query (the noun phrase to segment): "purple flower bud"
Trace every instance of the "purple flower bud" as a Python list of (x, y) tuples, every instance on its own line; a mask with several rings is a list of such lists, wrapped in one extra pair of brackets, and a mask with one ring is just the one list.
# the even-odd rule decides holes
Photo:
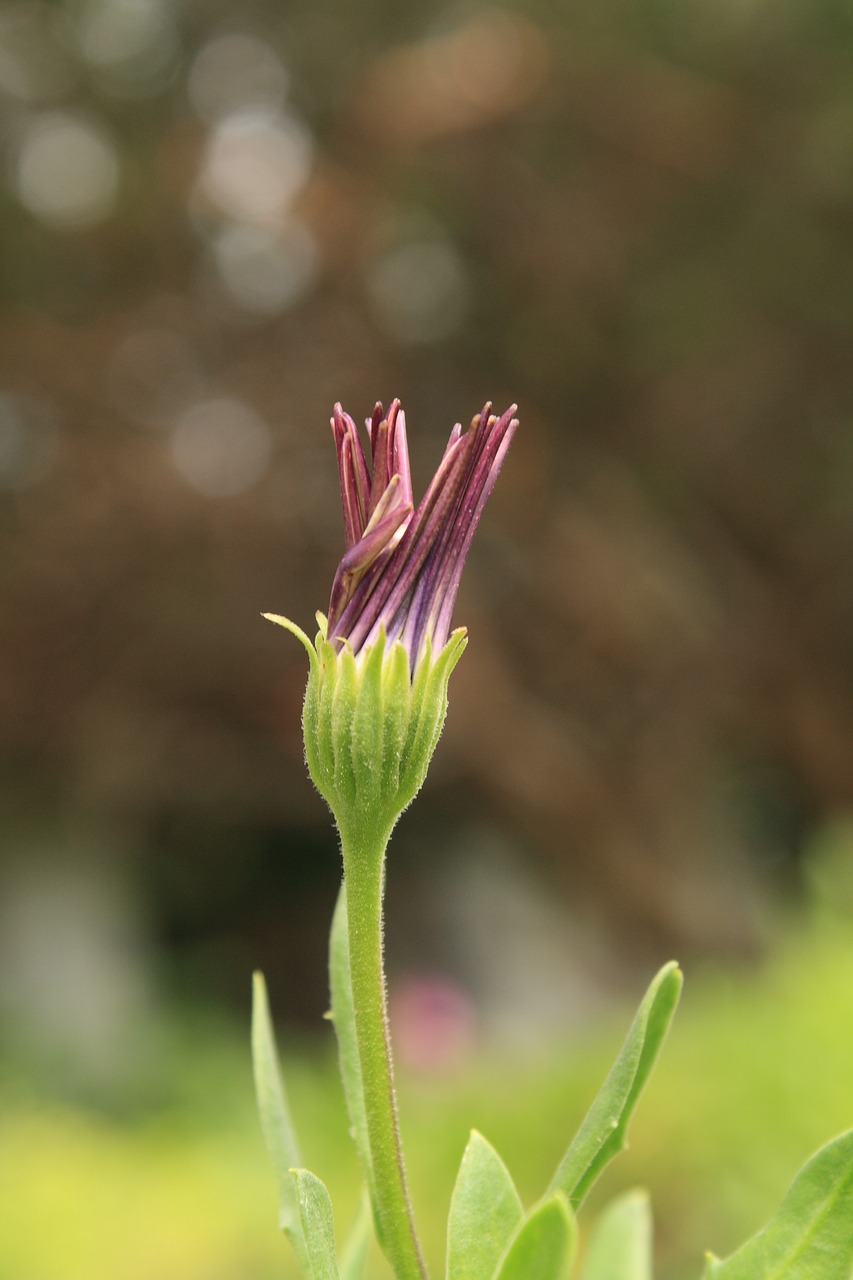
[(367, 425), (372, 465), (370, 469), (354, 420), (337, 405), (331, 423), (338, 454), (346, 547), (332, 586), (327, 636), (339, 652), (345, 642), (355, 655), (376, 641), (384, 630), (389, 645), (399, 639), (406, 649), (413, 672), (428, 639), (433, 656), (441, 651), (449, 638), (454, 603), (471, 540), (518, 424), (515, 405), (497, 418), (488, 403), (464, 434), (460, 423), (453, 428), (442, 460), (421, 502), (414, 508), (404, 413), (395, 399), (386, 415), (378, 402)]

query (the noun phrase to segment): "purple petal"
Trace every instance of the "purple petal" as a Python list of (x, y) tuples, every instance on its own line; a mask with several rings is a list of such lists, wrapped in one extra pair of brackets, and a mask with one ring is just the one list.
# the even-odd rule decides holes
[(405, 417), (396, 399), (385, 416), (380, 402), (367, 424), (372, 456), (372, 478), (353, 422), (337, 405), (333, 425), (338, 448), (347, 548), (335, 577), (329, 611), (329, 638), (341, 644), (345, 639), (357, 654), (384, 630), (390, 642), (399, 637), (406, 646), (413, 670), (428, 636), (432, 638), (434, 653), (442, 650), (449, 636), (456, 596), (473, 535), (498, 476), (518, 424), (514, 406), (497, 419), (488, 403), (463, 434), (461, 424), (455, 424), (436, 472), (414, 514)]
[(405, 415), (401, 408), (396, 415), (392, 463), (394, 473), (400, 475), (402, 484), (402, 492), (405, 501), (413, 504), (413, 497)]
[(505, 457), (518, 425), (518, 420), (512, 417), (516, 410), (515, 405), (502, 417), (508, 419), (501, 433), (495, 432), (496, 448), (490, 450), (491, 459), (483, 479), (478, 484), (479, 492), (468, 516), (461, 524), (462, 538), (456, 538), (448, 551), (446, 561), (447, 575), (441, 589), (436, 595), (431, 612), (434, 642), (437, 651), (445, 645), (451, 629), (453, 610), (462, 574), (474, 534), (501, 470)]
[(361, 535), (369, 518), (368, 504), (370, 489), (370, 478), (366, 460), (353, 418), (343, 412), (342, 407), (338, 402), (335, 406), (331, 423), (337, 450), (346, 544), (347, 548), (351, 547)]
[(348, 637), (356, 652), (381, 622), (389, 623), (413, 584), (447, 513), (452, 505), (461, 476), (467, 437), (463, 437), (447, 451), (425, 495), (415, 512), (402, 539), (379, 573), (376, 565), (360, 584), (338, 622), (335, 635)]
[(395, 475), (373, 514), (364, 534), (357, 543), (346, 552), (339, 565), (334, 579), (329, 611), (328, 626), (328, 635), (334, 635), (338, 616), (353, 594), (353, 585), (395, 542), (395, 536), (400, 528), (405, 525), (412, 515), (411, 505), (400, 500), (400, 478)]
[(514, 407), (499, 420), (490, 415), (490, 405), (486, 405), (481, 415), (474, 419), (468, 434), (473, 440), (463, 482), (458, 491), (453, 510), (446, 519), (420, 575), (411, 598), (402, 639), (417, 654), (427, 632), (432, 634), (435, 648), (443, 647), (449, 633), (452, 611), (467, 553), (483, 508), (497, 478), (506, 449), (500, 447), (509, 430)]

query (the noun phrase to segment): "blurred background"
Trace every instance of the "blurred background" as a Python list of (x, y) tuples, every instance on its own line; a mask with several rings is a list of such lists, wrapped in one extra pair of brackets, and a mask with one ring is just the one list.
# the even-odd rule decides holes
[[(308, 629), (326, 599), (343, 541), (329, 415), (337, 398), (358, 420), (399, 395), (407, 412), (416, 489), (425, 486), (455, 420), (517, 401), (523, 425), (475, 542), (456, 614), (472, 635), (428, 787), (395, 836), (389, 883), (389, 971), (411, 1145), (433, 1256), (467, 1127), (475, 1122), (515, 1160), (524, 1191), (534, 1197), (616, 1043), (625, 1012), (657, 965), (675, 953), (692, 978), (688, 1011), (622, 1180), (648, 1180), (658, 1203), (661, 1277), (698, 1275), (705, 1246), (723, 1252), (756, 1227), (811, 1149), (851, 1121), (853, 702), (853, 12), (843, 0), (641, 0), (327, 5), (315, 0), (28, 0), (0, 5), (0, 1087), (0, 1274), (18, 1280), (212, 1280), (290, 1275), (253, 1116), (245, 1044), (250, 970), (265, 968), (316, 1167), (334, 1184), (343, 1219), (356, 1200), (325, 1026), (325, 940), (340, 873), (334, 831), (302, 768), (299, 722), (305, 653), (259, 614), (282, 611)], [(566, 1127), (540, 1112), (547, 1096)]]

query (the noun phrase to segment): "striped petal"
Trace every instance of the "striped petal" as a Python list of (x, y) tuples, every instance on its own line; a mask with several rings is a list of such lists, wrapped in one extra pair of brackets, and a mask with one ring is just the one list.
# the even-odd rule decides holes
[(456, 424), (432, 481), (414, 512), (405, 418), (398, 400), (393, 402), (386, 417), (379, 403), (367, 423), (373, 471), (369, 468), (352, 419), (337, 405), (332, 422), (338, 452), (347, 550), (335, 576), (329, 613), (329, 639), (340, 649), (346, 641), (356, 655), (384, 634), (389, 642), (400, 638), (408, 652), (412, 672), (424, 651), (439, 654), (449, 638), (456, 596), (473, 535), (498, 476), (518, 424), (514, 406), (497, 418), (488, 403), (465, 432)]

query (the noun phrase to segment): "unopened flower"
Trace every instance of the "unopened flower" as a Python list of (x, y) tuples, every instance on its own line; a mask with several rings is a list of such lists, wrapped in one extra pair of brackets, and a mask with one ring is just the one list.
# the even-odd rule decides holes
[(328, 618), (318, 614), (320, 630), (314, 644), (289, 619), (266, 614), (298, 636), (308, 651), (311, 665), (303, 715), (306, 757), (311, 775), (341, 826), (371, 815), (392, 823), (421, 786), (446, 715), (448, 679), (467, 641), (464, 627), (451, 632), (452, 614), (464, 564), (476, 528), (518, 424), (514, 406), (497, 418), (488, 403), (466, 431), (456, 424), (435, 475), (420, 502), (414, 506), (404, 413), (395, 399), (387, 415), (378, 403), (368, 423), (370, 466), (354, 421), (337, 404), (331, 422), (337, 450), (346, 546), (333, 582)]
[(347, 549), (335, 577), (329, 609), (328, 637), (339, 649), (345, 640), (356, 654), (376, 640), (383, 628), (389, 643), (399, 639), (406, 649), (413, 670), (429, 638), (433, 652), (440, 651), (448, 640), (455, 598), (471, 541), (517, 425), (514, 406), (498, 418), (487, 404), (464, 434), (460, 423), (453, 428), (444, 456), (421, 502), (414, 509), (404, 413), (395, 399), (386, 416), (378, 403), (368, 424), (372, 461), (371, 476), (355, 423), (337, 404), (332, 423), (337, 448)]

